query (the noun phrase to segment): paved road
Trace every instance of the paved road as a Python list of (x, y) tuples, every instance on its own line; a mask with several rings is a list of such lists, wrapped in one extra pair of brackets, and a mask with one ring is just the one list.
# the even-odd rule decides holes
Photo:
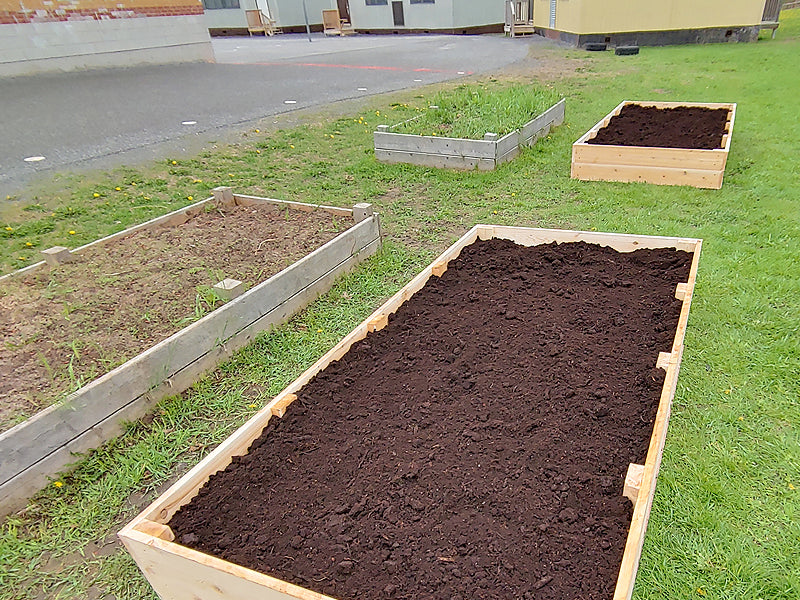
[[(199, 148), (205, 142), (264, 118), (294, 110), (462, 77), (475, 73), (490, 73), (525, 57), (531, 44), (547, 44), (543, 39), (510, 39), (499, 36), (356, 36), (345, 38), (314, 37), (311, 44), (304, 35), (282, 35), (271, 38), (216, 38), (213, 42), (217, 63), (112, 69), (0, 79), (0, 202), (36, 178), (55, 172), (133, 164)], [(44, 156), (40, 162), (25, 162), (24, 158)]]

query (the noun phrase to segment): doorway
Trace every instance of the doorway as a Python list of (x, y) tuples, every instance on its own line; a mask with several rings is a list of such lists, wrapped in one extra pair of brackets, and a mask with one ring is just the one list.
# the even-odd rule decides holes
[(398, 1), (392, 1), (392, 9), (394, 22), (394, 26), (405, 26), (404, 19), (403, 4), (402, 0)]
[(349, 0), (337, 0), (337, 5), (339, 12), (340, 19), (351, 22), (349, 10)]

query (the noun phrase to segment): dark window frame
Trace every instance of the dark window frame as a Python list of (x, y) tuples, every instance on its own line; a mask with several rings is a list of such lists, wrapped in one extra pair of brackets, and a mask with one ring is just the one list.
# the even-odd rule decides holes
[(240, 0), (202, 0), (202, 3), (205, 10), (237, 9), (240, 9)]

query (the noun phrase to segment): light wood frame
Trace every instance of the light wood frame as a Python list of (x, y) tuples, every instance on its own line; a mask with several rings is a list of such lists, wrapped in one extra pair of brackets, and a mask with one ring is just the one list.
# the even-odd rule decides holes
[[(90, 246), (101, 245), (141, 230), (163, 225), (179, 225), (202, 210), (210, 202), (248, 206), (256, 204), (274, 206), (276, 210), (323, 211), (354, 221), (353, 225), (313, 252), (173, 335), (77, 390), (64, 399), (0, 434), (0, 517), (25, 507), (27, 499), (45, 486), (51, 477), (75, 460), (74, 454), (85, 452), (120, 434), (126, 422), (142, 417), (161, 399), (185, 391), (205, 372), (214, 368), (261, 333), (284, 322), (330, 288), (338, 277), (350, 271), (380, 247), (381, 235), (379, 215), (367, 204), (358, 204), (351, 209), (331, 207), (234, 194), (230, 187), (216, 188), (213, 197), (79, 248), (76, 253)], [(29, 272), (42, 266), (38, 263), (19, 272)]]
[[(730, 148), (736, 111), (736, 103), (651, 102), (645, 101), (624, 101), (572, 145), (571, 178), (589, 181), (643, 182), (661, 185), (684, 185), (702, 188), (719, 189), (722, 185), (724, 172)], [(717, 149), (689, 149), (590, 144), (588, 140), (592, 139), (627, 105), (633, 104), (663, 108), (688, 107), (702, 107), (716, 109), (727, 109), (729, 112), (721, 147)]]
[(448, 262), (458, 257), (463, 248), (479, 239), (502, 238), (527, 246), (556, 242), (582, 241), (611, 247), (624, 253), (641, 248), (673, 248), (694, 253), (687, 282), (677, 284), (676, 295), (682, 306), (671, 351), (659, 355), (656, 365), (666, 372), (645, 465), (631, 465), (625, 482), (619, 482), (626, 496), (634, 502), (634, 510), (613, 600), (630, 600), (653, 497), (682, 356), (683, 344), (698, 266), (702, 239), (632, 235), (486, 225), (476, 225), (315, 363), (260, 411), (119, 532), (119, 536), (162, 600), (211, 600), (256, 599), (279, 600), (332, 600), (330, 597), (177, 544), (167, 524), (176, 511), (191, 500), (211, 475), (225, 468), (235, 455), (243, 455), (273, 417), (280, 418), (289, 410), (298, 390), (329, 364), (345, 355), (353, 343), (386, 326), (390, 315), (424, 286), (430, 277), (439, 276), (446, 271)]

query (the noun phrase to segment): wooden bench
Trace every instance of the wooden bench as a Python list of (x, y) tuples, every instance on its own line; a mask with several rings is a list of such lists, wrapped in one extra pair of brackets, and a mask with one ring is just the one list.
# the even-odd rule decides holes
[(353, 35), (355, 31), (349, 21), (340, 18), (340, 15), (338, 9), (327, 9), (322, 11), (323, 23), (323, 28), (325, 36), (334, 35), (338, 35), (342, 36), (349, 35)]

